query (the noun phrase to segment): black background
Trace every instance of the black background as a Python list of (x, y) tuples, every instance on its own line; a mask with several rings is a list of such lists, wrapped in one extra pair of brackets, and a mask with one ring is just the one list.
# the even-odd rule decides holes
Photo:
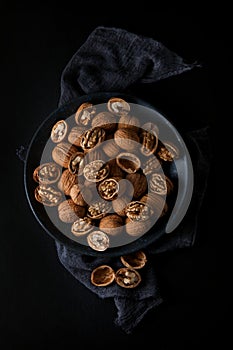
[[(220, 13), (204, 15), (182, 15), (171, 12), (138, 11), (133, 15), (119, 8), (115, 13), (113, 5), (105, 15), (89, 11), (44, 9), (32, 10), (19, 9), (1, 11), (1, 21), (2, 71), (1, 75), (2, 95), (1, 121), (2, 125), (1, 135), (6, 137), (1, 150), (1, 177), (2, 191), (0, 249), (0, 343), (3, 349), (17, 348), (21, 345), (32, 345), (41, 349), (53, 348), (66, 345), (73, 345), (82, 349), (88, 345), (129, 347), (143, 344), (146, 349), (150, 342), (158, 349), (171, 349), (175, 347), (188, 349), (203, 345), (219, 344), (225, 348), (225, 344), (230, 338), (228, 317), (231, 313), (231, 260), (226, 249), (231, 243), (226, 217), (226, 202), (217, 196), (225, 191), (224, 179), (226, 167), (232, 159), (232, 150), (221, 140), (222, 133), (227, 131), (231, 115), (229, 107), (231, 78), (231, 46), (229, 38), (230, 23), (226, 12), (224, 16)], [(63, 69), (77, 49), (83, 44), (92, 30), (99, 25), (120, 27), (158, 40), (190, 62), (198, 61), (202, 64), (201, 68), (153, 84), (135, 87), (133, 93), (151, 102), (172, 118), (181, 129), (189, 129), (209, 125), (211, 130), (210, 137), (214, 155), (207, 190), (201, 210), (195, 247), (157, 255), (155, 266), (164, 302), (146, 315), (133, 334), (127, 335), (114, 324), (116, 309), (112, 299), (102, 300), (74, 279), (59, 263), (53, 240), (41, 228), (31, 212), (25, 196), (23, 181), (23, 164), (16, 155), (16, 149), (21, 145), (27, 144), (41, 122), (57, 107), (60, 91), (60, 77)]]

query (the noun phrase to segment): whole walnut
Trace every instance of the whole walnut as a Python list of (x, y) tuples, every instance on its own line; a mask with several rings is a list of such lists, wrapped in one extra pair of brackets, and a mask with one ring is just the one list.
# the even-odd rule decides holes
[(126, 179), (132, 183), (134, 190), (133, 195), (135, 199), (137, 199), (141, 197), (142, 195), (146, 193), (148, 186), (147, 179), (145, 175), (140, 173), (133, 173), (131, 174), (127, 174)]
[(75, 204), (72, 199), (67, 199), (59, 204), (58, 209), (58, 215), (61, 221), (67, 223), (72, 223), (78, 219), (84, 217), (86, 212), (85, 207), (81, 206)]

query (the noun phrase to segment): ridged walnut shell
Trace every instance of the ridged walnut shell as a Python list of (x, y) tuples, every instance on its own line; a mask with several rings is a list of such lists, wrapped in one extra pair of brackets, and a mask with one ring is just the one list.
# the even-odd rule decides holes
[(179, 151), (177, 147), (173, 144), (170, 142), (163, 142), (165, 143), (161, 144), (157, 153), (160, 159), (166, 162), (171, 162), (179, 157)]
[(59, 204), (62, 200), (62, 193), (56, 189), (56, 188), (51, 185), (47, 185), (41, 184), (35, 188), (34, 194), (37, 201), (46, 206), (52, 207), (55, 206), (59, 205)]
[(87, 241), (89, 246), (94, 250), (99, 251), (104, 251), (109, 248), (110, 243), (109, 238), (107, 234), (99, 230), (95, 230), (95, 231), (90, 232), (87, 237)]
[(117, 122), (116, 116), (109, 112), (105, 111), (104, 111), (95, 115), (91, 123), (92, 128), (99, 127), (103, 128), (103, 129), (109, 133), (109, 132), (113, 132), (116, 128), (116, 120)]
[(124, 115), (129, 113), (130, 109), (130, 105), (128, 102), (121, 98), (117, 97), (113, 97), (109, 99), (107, 103), (107, 107), (110, 112), (119, 116)]
[(146, 233), (152, 226), (152, 223), (150, 219), (143, 221), (133, 221), (129, 219), (131, 218), (126, 218), (125, 223), (125, 229), (128, 235), (135, 237), (139, 237)]
[(75, 114), (75, 120), (78, 125), (87, 126), (91, 124), (91, 121), (96, 112), (96, 108), (92, 103), (88, 102), (85, 102), (80, 105)]
[(109, 214), (101, 219), (99, 223), (99, 229), (104, 232), (108, 234), (108, 235), (115, 236), (121, 233), (123, 229), (124, 221), (122, 217), (116, 214)]
[(132, 268), (123, 267), (123, 268), (118, 269), (115, 274), (115, 280), (118, 285), (124, 288), (134, 288), (138, 286), (140, 284), (141, 280), (141, 276), (138, 271)]
[(123, 129), (118, 129), (114, 134), (114, 139), (116, 143), (120, 148), (128, 151), (129, 152), (135, 151), (138, 149), (140, 140), (139, 137), (136, 132), (130, 129), (126, 128), (121, 128)]
[(94, 228), (93, 224), (92, 219), (85, 216), (86, 217), (80, 218), (79, 218), (74, 222), (73, 223), (71, 227), (71, 232), (77, 237), (83, 236), (84, 235), (92, 231)]
[(68, 141), (72, 144), (73, 144), (78, 147), (81, 147), (80, 144), (82, 136), (86, 130), (86, 127), (77, 125), (78, 126), (74, 126), (70, 131), (68, 135)]
[(131, 174), (127, 174), (126, 179), (132, 183), (134, 189), (133, 196), (136, 199), (140, 198), (142, 195), (146, 193), (148, 186), (147, 179), (145, 175), (140, 173), (135, 173)]
[(147, 259), (146, 255), (143, 251), (139, 250), (141, 251), (136, 251), (136, 252), (121, 256), (120, 258), (123, 265), (129, 268), (138, 269), (140, 269), (144, 267), (147, 261)]
[(52, 162), (48, 162), (40, 165), (34, 170), (33, 174), (33, 178), (35, 182), (39, 182), (37, 183), (48, 185), (57, 182), (60, 177), (61, 173), (61, 169), (57, 163)]
[(58, 215), (61, 221), (65, 223), (72, 223), (78, 219), (84, 217), (86, 211), (84, 207), (76, 205), (72, 200), (71, 198), (60, 203), (58, 207)]
[(141, 161), (140, 160), (135, 154), (127, 152), (122, 152), (118, 154), (116, 158), (116, 164), (125, 172), (129, 174), (135, 173), (139, 169), (141, 165)]
[(52, 157), (55, 162), (61, 166), (65, 168), (68, 168), (69, 161), (71, 156), (78, 151), (76, 147), (67, 142), (62, 142), (58, 144), (57, 144), (52, 151)]
[(58, 187), (60, 191), (62, 191), (65, 195), (69, 195), (72, 187), (76, 182), (77, 184), (77, 176), (70, 173), (71, 172), (67, 169), (65, 169), (62, 173), (62, 174), (58, 182)]
[(60, 120), (56, 122), (56, 123), (52, 128), (50, 138), (51, 136), (51, 140), (55, 143), (58, 143), (62, 141), (66, 136), (68, 130), (68, 126), (65, 120)]
[(165, 175), (161, 173), (154, 173), (150, 175), (149, 186), (150, 191), (163, 196), (169, 195), (173, 190), (174, 186), (171, 180)]
[(139, 119), (137, 117), (127, 114), (129, 115), (124, 115), (120, 117), (118, 124), (118, 129), (124, 128), (129, 129), (133, 131), (137, 132), (139, 131), (140, 123)]
[(154, 213), (155, 217), (160, 217), (164, 216), (167, 212), (168, 208), (168, 206), (164, 197), (155, 193), (151, 192), (149, 192), (140, 199), (141, 202), (146, 203), (151, 207)]
[(114, 271), (110, 266), (106, 265), (102, 265), (97, 267), (92, 271), (91, 276), (91, 281), (93, 285), (100, 287), (102, 287), (110, 285), (115, 279), (115, 275)]

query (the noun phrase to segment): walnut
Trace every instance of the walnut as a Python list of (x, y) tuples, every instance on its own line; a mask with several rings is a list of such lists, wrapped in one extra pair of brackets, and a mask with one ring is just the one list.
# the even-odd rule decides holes
[(92, 202), (89, 206), (87, 210), (87, 216), (93, 219), (100, 219), (106, 215), (111, 209), (111, 205), (110, 202), (104, 201), (105, 200), (101, 201), (95, 200), (97, 201)]
[(43, 205), (52, 207), (53, 206), (57, 206), (62, 200), (62, 193), (56, 189), (52, 186), (50, 185), (46, 185), (42, 184), (36, 187), (34, 192), (35, 198), (38, 202), (42, 203)]
[(107, 163), (109, 167), (109, 176), (114, 177), (120, 178), (124, 178), (124, 173), (123, 169), (118, 166), (117, 161), (115, 158), (110, 160)]
[(141, 161), (140, 160), (137, 156), (132, 153), (125, 152), (121, 152), (123, 153), (118, 154), (116, 158), (116, 162), (119, 167), (124, 171), (127, 173), (134, 173), (139, 169), (141, 165)]
[(159, 142), (158, 135), (158, 128), (155, 124), (148, 122), (144, 124), (143, 123), (140, 134), (140, 141), (142, 145), (141, 148), (142, 155), (149, 156), (155, 152), (158, 146), (158, 140)]
[(83, 161), (84, 157), (84, 153), (80, 152), (75, 152), (77, 153), (72, 154), (69, 160), (68, 167), (70, 173), (72, 174), (76, 174), (81, 175), (83, 171), (83, 166), (84, 162)]
[(123, 115), (128, 114), (130, 110), (130, 106), (128, 102), (127, 103), (124, 99), (117, 97), (113, 97), (109, 99), (107, 103), (107, 107), (109, 111), (119, 116)]
[(147, 204), (149, 203), (144, 203), (140, 201), (132, 201), (126, 206), (125, 213), (126, 211), (126, 216), (132, 221), (136, 221), (134, 222), (141, 221), (145, 221), (149, 219), (153, 213), (153, 212), (152, 208)]
[(150, 219), (148, 219), (144, 221), (133, 221), (129, 218), (126, 218), (125, 221), (125, 229), (128, 235), (135, 237), (139, 237), (146, 233), (152, 226), (152, 223)]
[(159, 161), (157, 157), (153, 155), (145, 161), (142, 168), (145, 175), (149, 175), (156, 170), (157, 171), (162, 170), (160, 161)]
[(86, 180), (90, 181), (91, 182), (97, 182), (101, 181), (107, 177), (109, 173), (109, 168), (108, 164), (104, 163), (104, 161), (100, 160), (95, 160), (85, 165), (85, 166), (83, 170), (83, 174)]
[(97, 127), (93, 129), (87, 129), (89, 130), (85, 131), (81, 138), (80, 145), (84, 151), (88, 151), (99, 144), (103, 141), (104, 141), (105, 137), (106, 134), (104, 129), (99, 127)]
[(132, 174), (127, 174), (126, 179), (130, 181), (132, 184), (134, 189), (133, 196), (136, 199), (140, 198), (142, 195), (146, 193), (148, 187), (146, 175), (139, 173), (134, 173)]
[(174, 186), (173, 185), (172, 181), (165, 175), (161, 173), (153, 173), (150, 178), (149, 183), (149, 187), (151, 191), (160, 195), (165, 195), (170, 194), (170, 193), (173, 189)]
[(169, 142), (164, 142), (162, 145), (162, 142), (157, 153), (160, 158), (161, 159), (166, 162), (170, 162), (179, 157), (179, 151), (177, 147), (173, 144)]
[(65, 195), (69, 195), (70, 193), (71, 188), (76, 182), (77, 184), (77, 179), (76, 175), (71, 174), (69, 170), (67, 169), (65, 169), (62, 173), (62, 174), (58, 182), (58, 186), (59, 190), (63, 192)]
[(81, 147), (80, 143), (81, 141), (82, 136), (85, 132), (87, 129), (85, 127), (77, 125), (78, 126), (74, 126), (70, 131), (68, 135), (68, 141), (72, 144), (73, 144), (78, 147)]
[(104, 251), (108, 248), (110, 243), (109, 238), (107, 234), (99, 230), (95, 230), (95, 231), (90, 232), (87, 237), (87, 241), (89, 246), (94, 250), (99, 251)]
[(61, 173), (61, 169), (58, 165), (58, 164), (53, 162), (50, 162), (39, 165), (33, 172), (33, 177), (34, 181), (38, 182), (38, 183), (47, 185), (50, 184), (57, 182), (60, 177)]
[(77, 124), (84, 126), (86, 126), (90, 124), (92, 119), (96, 112), (96, 108), (92, 103), (88, 102), (85, 102), (80, 105), (75, 114), (75, 120)]
[(99, 127), (103, 128), (103, 129), (109, 133), (109, 132), (113, 132), (116, 128), (116, 116), (109, 112), (104, 111), (95, 115), (91, 123), (92, 128)]
[(129, 115), (122, 115), (119, 120), (118, 127), (118, 129), (124, 128), (132, 130), (136, 132), (138, 132), (139, 131), (140, 123), (139, 119), (137, 117), (127, 114)]
[(104, 180), (99, 184), (98, 189), (98, 191), (101, 197), (106, 200), (111, 200), (115, 199), (118, 195), (119, 190), (119, 186), (118, 182), (114, 179), (113, 178), (109, 178)]
[(141, 281), (141, 277), (138, 271), (132, 268), (129, 268), (125, 267), (117, 270), (115, 274), (115, 280), (118, 285), (124, 288), (134, 288), (138, 286)]
[(123, 217), (127, 216), (126, 215), (125, 210), (127, 205), (131, 202), (131, 198), (127, 196), (122, 196), (117, 198), (112, 202), (112, 204), (113, 210), (119, 215)]
[(113, 158), (119, 153), (121, 149), (120, 148), (116, 143), (114, 139), (109, 139), (103, 143), (102, 148), (104, 152), (109, 158)]
[(61, 142), (56, 145), (52, 151), (52, 157), (55, 162), (61, 166), (65, 168), (68, 168), (69, 161), (71, 156), (78, 151), (76, 147), (67, 142)]
[(82, 236), (92, 231), (94, 228), (93, 224), (92, 219), (85, 216), (86, 217), (80, 218), (79, 218), (74, 222), (73, 223), (71, 227), (71, 231), (76, 237)]
[(110, 266), (106, 265), (102, 265), (97, 267), (92, 271), (91, 276), (91, 281), (93, 285), (100, 287), (107, 286), (113, 282), (115, 278), (115, 274), (113, 269)]
[(84, 217), (86, 211), (84, 207), (76, 205), (72, 200), (73, 199), (67, 199), (60, 203), (58, 207), (58, 215), (61, 221), (65, 223), (72, 223), (78, 219)]
[(114, 139), (117, 145), (121, 148), (128, 151), (129, 152), (135, 151), (138, 149), (140, 140), (138, 134), (134, 131), (128, 128), (121, 128), (123, 129), (118, 129), (114, 134)]
[(75, 184), (71, 187), (70, 192), (70, 196), (74, 203), (80, 206), (85, 206), (89, 204), (87, 203), (91, 203), (92, 195), (92, 194), (91, 190), (87, 188), (82, 188), (84, 189), (80, 190), (80, 186), (77, 184)]
[(99, 223), (99, 229), (104, 232), (112, 236), (113, 236), (117, 235), (121, 233), (123, 229), (124, 222), (122, 217), (116, 214), (109, 214), (101, 219)]
[(66, 124), (65, 120), (59, 120), (52, 128), (50, 138), (51, 136), (51, 140), (55, 143), (58, 143), (62, 141), (65, 137), (67, 133), (68, 127), (67, 122)]
[(152, 209), (154, 213), (155, 217), (159, 218), (166, 214), (168, 209), (168, 206), (166, 202), (164, 197), (158, 194), (151, 192), (149, 192), (140, 199), (140, 202), (147, 203)]
[(140, 269), (144, 267), (147, 261), (147, 259), (146, 255), (143, 251), (139, 250), (141, 251), (136, 251), (136, 252), (121, 256), (120, 259), (124, 266), (135, 269)]

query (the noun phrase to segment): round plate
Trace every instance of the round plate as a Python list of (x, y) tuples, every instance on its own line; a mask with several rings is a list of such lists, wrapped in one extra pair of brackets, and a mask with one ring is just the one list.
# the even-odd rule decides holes
[[(164, 235), (172, 233), (182, 220), (187, 210), (192, 197), (193, 183), (193, 171), (191, 159), (187, 148), (183, 139), (178, 131), (171, 121), (153, 106), (149, 103), (137, 97), (117, 92), (102, 92), (82, 96), (63, 106), (54, 111), (40, 126), (33, 136), (27, 151), (24, 172), (24, 182), (26, 195), (32, 211), (39, 223), (48, 234), (56, 240), (82, 254), (94, 256), (106, 256), (110, 257), (124, 255), (144, 248)], [(142, 124), (146, 121), (143, 114), (144, 110), (149, 115), (149, 119), (157, 125), (160, 131), (159, 135), (159, 139), (163, 141), (170, 141), (178, 147), (179, 151), (179, 157), (172, 162), (166, 162), (167, 172), (175, 185), (176, 190), (169, 206), (169, 213), (158, 220), (148, 231), (138, 238), (135, 238), (125, 244), (110, 247), (104, 251), (98, 251), (94, 250), (89, 246), (78, 241), (71, 232), (64, 232), (63, 228), (67, 225), (56, 226), (51, 218), (52, 214), (48, 216), (48, 209), (36, 200), (34, 193), (35, 189), (38, 185), (33, 178), (33, 172), (38, 166), (43, 158), (44, 150), (47, 146), (50, 139), (51, 131), (56, 122), (60, 120), (65, 120), (74, 115), (80, 105), (85, 102), (89, 102), (94, 105), (105, 104), (112, 97), (118, 97), (123, 99), (133, 105), (138, 107), (142, 114), (140, 120)]]

